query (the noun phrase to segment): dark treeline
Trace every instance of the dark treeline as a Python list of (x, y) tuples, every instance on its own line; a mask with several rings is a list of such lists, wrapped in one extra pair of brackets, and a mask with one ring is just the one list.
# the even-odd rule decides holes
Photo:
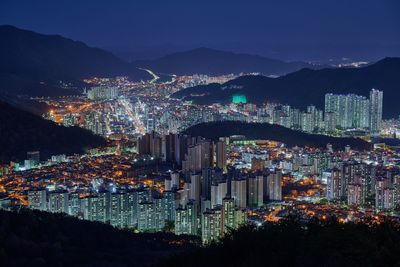
[(334, 149), (343, 149), (346, 145), (350, 145), (352, 148), (362, 150), (370, 149), (371, 145), (367, 142), (363, 140), (355, 138), (344, 138), (332, 137), (324, 135), (309, 134), (289, 129), (278, 125), (274, 125), (266, 123), (249, 123), (233, 121), (221, 121), (219, 122), (203, 123), (190, 127), (184, 132), (193, 136), (202, 136), (209, 139), (216, 140), (220, 137), (236, 135), (244, 135), (248, 139), (261, 139), (278, 141), (284, 143), (290, 147), (295, 146), (307, 146), (321, 148), (325, 148), (328, 143), (332, 144)]
[(106, 224), (81, 220), (61, 214), (55, 214), (44, 212), (28, 210), (23, 210), (19, 212), (0, 211), (0, 266), (89, 266), (141, 266), (156, 262), (171, 254), (180, 252), (198, 244), (199, 240), (193, 237), (179, 236), (169, 233), (146, 233), (136, 234), (127, 230), (120, 230)]
[(227, 236), (220, 242), (204, 248), (200, 248), (169, 258), (157, 267), (170, 266), (178, 267), (183, 266), (205, 266), (209, 267), (220, 266), (244, 267), (251, 266), (398, 266), (400, 262), (400, 232), (398, 228), (387, 223), (371, 226), (364, 224), (355, 224), (351, 223), (341, 224), (334, 220), (328, 222), (314, 221), (307, 223), (301, 223), (293, 218), (277, 223), (268, 223), (259, 228), (248, 225)]
[(239, 267), (243, 266), (397, 266), (400, 262), (400, 228), (388, 222), (377, 224), (338, 223), (334, 217), (326, 221), (313, 220), (305, 222), (291, 216), (277, 223), (267, 223), (258, 228), (250, 224), (228, 234), (219, 242), (203, 247), (199, 247), (199, 239), (195, 237), (179, 236), (169, 233), (149, 233), (135, 234), (127, 230), (120, 230), (105, 224), (80, 220), (66, 215), (27, 210), (18, 212), (0, 211), (0, 266), (142, 266), (151, 264), (157, 267), (172, 266), (176, 267), (185, 266), (235, 266)]

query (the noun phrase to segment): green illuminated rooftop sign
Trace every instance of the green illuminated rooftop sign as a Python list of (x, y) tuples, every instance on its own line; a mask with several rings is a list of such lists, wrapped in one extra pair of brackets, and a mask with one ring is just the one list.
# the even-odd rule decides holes
[(243, 103), (243, 104), (247, 103), (247, 99), (245, 95), (237, 94), (235, 95), (233, 95), (232, 98), (232, 103), (236, 104), (240, 104)]

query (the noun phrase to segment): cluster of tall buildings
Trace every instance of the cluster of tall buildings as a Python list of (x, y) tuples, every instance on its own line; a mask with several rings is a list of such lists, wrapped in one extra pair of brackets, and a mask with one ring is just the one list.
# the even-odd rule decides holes
[(161, 194), (148, 188), (142, 188), (142, 189), (123, 191), (112, 193), (108, 191), (101, 191), (88, 196), (80, 197), (79, 193), (74, 192), (70, 193), (66, 191), (55, 191), (49, 192), (45, 189), (28, 191), (28, 196), (29, 208), (58, 213), (66, 213), (87, 220), (108, 223), (119, 228), (136, 228), (140, 231), (160, 231), (164, 228), (166, 221), (175, 221), (176, 198), (176, 193), (166, 191)]
[(363, 96), (352, 94), (343, 95), (337, 94), (325, 94), (325, 120), (326, 126), (329, 130), (338, 128), (343, 129), (348, 129), (352, 128), (359, 129), (368, 129), (373, 134), (378, 134), (381, 126), (382, 118), (383, 92), (372, 88), (369, 99)]
[(325, 106), (324, 111), (318, 109), (312, 105), (308, 106), (306, 111), (301, 111), (298, 109), (292, 108), (288, 105), (272, 105), (264, 111), (267, 116), (267, 122), (279, 125), (296, 130), (313, 133), (323, 133), (332, 134), (338, 129), (344, 130), (351, 129), (359, 129), (368, 131), (372, 134), (379, 134), (382, 121), (383, 92), (375, 89), (371, 89), (369, 98), (353, 94), (335, 94), (329, 93), (325, 95)]
[(359, 206), (375, 206), (375, 210), (391, 210), (400, 204), (400, 174), (395, 170), (378, 165), (352, 161), (349, 161), (338, 165), (326, 173), (327, 181), (327, 190), (326, 195), (328, 200), (337, 200), (346, 201), (348, 205)]
[(155, 130), (162, 133), (171, 132), (176, 132), (198, 123), (216, 121), (223, 121), (230, 120), (234, 121), (255, 122), (277, 124), (285, 127), (310, 133), (335, 134), (337, 130), (358, 129), (367, 131), (373, 134), (378, 134), (382, 120), (382, 114), (383, 92), (375, 89), (371, 89), (369, 98), (353, 94), (326, 94), (324, 110), (320, 109), (313, 105), (307, 106), (306, 110), (301, 110), (290, 106), (273, 103), (269, 103), (262, 105), (257, 105), (236, 99), (232, 104), (225, 106), (217, 106), (213, 107), (205, 106), (187, 106), (185, 112), (185, 116), (179, 118), (171, 111), (164, 112), (159, 116), (152, 112), (148, 117), (147, 126), (147, 130), (151, 131)]
[(93, 100), (112, 100), (117, 98), (118, 96), (119, 90), (118, 92), (118, 87), (114, 86), (95, 86), (97, 87), (92, 87), (87, 93), (87, 95), (88, 99)]
[(123, 190), (111, 193), (110, 191), (101, 191), (88, 195), (81, 196), (78, 192), (58, 191), (49, 191), (45, 189), (40, 189), (28, 191), (29, 208), (56, 213), (66, 213), (87, 220), (108, 223), (119, 228), (135, 228), (142, 232), (149, 231), (154, 232), (163, 230), (167, 224), (173, 222), (175, 227), (175, 234), (199, 235), (205, 243), (220, 238), (230, 229), (236, 229), (247, 221), (246, 208), (261, 208), (268, 199), (278, 201), (282, 199), (281, 172), (259, 173), (239, 177), (236, 173), (225, 174), (219, 168), (207, 168), (198, 173), (187, 172), (187, 176), (173, 171), (165, 181), (165, 189), (162, 193), (151, 188), (142, 188), (135, 190)]
[[(282, 174), (280, 170), (259, 172), (245, 174), (235, 169), (229, 169), (227, 173), (218, 168), (205, 168), (197, 172), (192, 171), (186, 172), (172, 172), (170, 177), (165, 180), (166, 190), (176, 191), (179, 195), (179, 207), (176, 211), (175, 224), (175, 234), (195, 234), (200, 232), (204, 242), (216, 239), (223, 236), (229, 229), (235, 229), (246, 222), (246, 209), (256, 209), (262, 207), (269, 201), (282, 201)], [(182, 178), (178, 178), (180, 174)]]
[[(132, 112), (126, 111), (124, 107), (117, 104), (105, 105), (101, 108), (86, 111), (84, 120), (78, 117), (79, 114), (65, 114), (62, 119), (62, 123), (66, 126), (80, 125), (99, 135), (122, 134), (141, 134), (145, 132), (150, 134), (154, 131), (163, 134), (181, 132), (189, 127), (197, 124), (218, 121), (232, 121), (255, 122), (277, 124), (295, 130), (311, 133), (327, 134), (332, 135), (340, 134), (342, 130), (357, 129), (376, 135), (380, 132), (382, 121), (383, 92), (372, 88), (368, 97), (352, 94), (335, 94), (329, 93), (325, 95), (325, 104), (322, 110), (311, 104), (304, 110), (285, 105), (274, 103), (267, 103), (260, 105), (246, 102), (244, 95), (234, 95), (232, 104), (226, 105), (217, 104), (209, 105), (197, 105), (187, 104), (183, 105), (167, 104), (161, 101), (156, 103), (147, 100), (131, 99)], [(97, 86), (90, 89), (87, 94), (89, 99), (98, 101), (118, 99), (118, 87), (112, 86)], [(53, 115), (49, 118), (56, 120)], [(137, 117), (132, 119), (133, 114)], [(107, 125), (107, 132), (104, 126)], [(132, 120), (135, 122), (133, 126)]]
[(160, 158), (167, 162), (175, 164), (182, 172), (172, 172), (170, 177), (165, 180), (165, 190), (170, 191), (176, 190), (179, 194), (179, 203), (175, 219), (175, 234), (194, 234), (200, 231), (204, 242), (222, 236), (226, 229), (238, 227), (244, 221), (246, 208), (258, 208), (263, 206), (267, 200), (278, 201), (282, 200), (282, 174), (280, 170), (273, 172), (267, 171), (264, 166), (255, 171), (245, 175), (232, 169), (227, 170), (227, 145), (229, 141), (227, 138), (221, 138), (217, 141), (212, 141), (199, 137), (192, 137), (187, 135), (173, 134), (162, 135), (152, 132), (141, 137), (138, 141), (138, 150), (140, 155), (148, 155)]
[(91, 131), (96, 134), (101, 135), (103, 135), (105, 132), (105, 128), (104, 121), (102, 118), (102, 114), (97, 112), (96, 112), (92, 111), (94, 112), (89, 112), (85, 114), (84, 119), (84, 128)]
[[(38, 190), (32, 190), (28, 192), (29, 208), (59, 213), (65, 213), (88, 220), (107, 223), (120, 228), (136, 228), (140, 231), (161, 231), (173, 221), (176, 235), (184, 234), (199, 235), (205, 243), (223, 236), (228, 230), (237, 228), (247, 220), (246, 209), (257, 209), (263, 207), (268, 201), (282, 201), (282, 173), (280, 169), (266, 169), (264, 164), (259, 164), (252, 170), (245, 172), (235, 168), (226, 168), (227, 154), (226, 148), (228, 140), (222, 138), (215, 142), (198, 137), (194, 138), (189, 136), (172, 134), (164, 135), (158, 135), (153, 132), (143, 136), (139, 141), (139, 154), (162, 158), (165, 161), (180, 166), (179, 171), (173, 171), (165, 178), (163, 191), (150, 187), (145, 187), (129, 190), (99, 190), (99, 185), (89, 192), (80, 195), (78, 192)], [(258, 158), (252, 157), (253, 162)]]
[(280, 125), (289, 128), (296, 130), (300, 130), (306, 132), (320, 132), (324, 130), (323, 110), (319, 110), (313, 105), (308, 106), (306, 111), (302, 111), (296, 108), (292, 108), (288, 105), (278, 105), (276, 106), (272, 106), (266, 109), (267, 118), (267, 122)]
[(178, 119), (169, 112), (163, 113), (159, 120), (155, 116), (151, 116), (152, 124), (157, 126), (150, 129), (155, 129), (160, 132), (166, 131), (175, 132), (186, 127), (203, 122), (234, 120), (232, 121), (258, 122), (276, 124), (289, 128), (310, 133), (335, 134), (339, 130), (356, 129), (363, 130), (375, 135), (379, 133), (382, 117), (383, 92), (375, 89), (371, 89), (369, 98), (353, 94), (326, 94), (324, 110), (318, 109), (315, 105), (310, 105), (304, 110), (285, 105), (270, 103), (260, 106), (242, 101), (234, 101), (231, 105), (218, 108), (202, 107), (194, 107), (188, 108), (187, 113), (183, 120)]
[(139, 155), (149, 155), (156, 158), (161, 158), (163, 161), (175, 164), (177, 166), (182, 167), (182, 171), (200, 171), (204, 168), (215, 166), (224, 170), (226, 169), (226, 165), (227, 157), (226, 153), (227, 139), (222, 138), (218, 141), (213, 141), (207, 140), (201, 137), (193, 137), (181, 134), (171, 134), (161, 135), (153, 131), (139, 138), (138, 143), (138, 151)]

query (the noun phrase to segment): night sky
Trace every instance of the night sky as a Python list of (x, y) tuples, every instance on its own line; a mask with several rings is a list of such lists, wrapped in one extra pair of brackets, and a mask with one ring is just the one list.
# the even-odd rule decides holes
[(43, 33), (58, 34), (77, 40), (83, 41), (90, 45), (105, 48), (117, 53), (132, 52), (132, 57), (150, 57), (169, 52), (203, 46), (229, 50), (253, 53), (284, 59), (323, 59), (343, 57), (366, 58), (377, 58), (385, 56), (400, 56), (400, 0), (292, 0), (266, 0), (262, 1), (250, 0), (235, 1), (217, 0), (150, 0), (136, 1), (68, 0), (64, 1), (50, 0), (0, 0), (0, 24), (9, 24)]

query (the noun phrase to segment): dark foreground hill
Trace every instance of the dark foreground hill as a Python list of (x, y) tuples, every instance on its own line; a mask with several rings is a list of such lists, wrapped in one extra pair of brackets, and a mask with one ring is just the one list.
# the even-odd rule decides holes
[(400, 96), (400, 58), (386, 58), (368, 66), (361, 68), (344, 68), (313, 70), (309, 69), (305, 69), (277, 78), (270, 78), (262, 76), (243, 76), (221, 85), (217, 84), (212, 84), (204, 86), (198, 86), (182, 90), (172, 95), (173, 97), (182, 98), (200, 103), (229, 102), (233, 94), (240, 93), (246, 95), (249, 102), (258, 103), (262, 103), (268, 101), (275, 101), (283, 104), (287, 103), (295, 107), (302, 108), (312, 104), (322, 108), (324, 107), (324, 95), (327, 93), (334, 93), (345, 94), (352, 93), (362, 95), (369, 97), (369, 92), (372, 88), (383, 90), (384, 94), (384, 107), (383, 109), (384, 117), (397, 117), (400, 113), (400, 107), (397, 102)]
[(6, 93), (12, 95), (47, 96), (75, 94), (79, 91), (70, 88), (65, 90), (65, 85), (60, 84), (60, 80), (67, 84), (72, 82), (72, 87), (80, 86), (83, 78), (89, 78), (93, 76), (110, 77), (121, 75), (129, 76), (134, 80), (150, 79), (150, 75), (146, 72), (138, 69), (133, 65), (122, 60), (110, 53), (101, 49), (90, 47), (81, 42), (68, 39), (58, 35), (45, 35), (26, 30), (19, 29), (15, 27), (3, 25), (0, 29), (0, 93)]
[(342, 224), (335, 222), (312, 222), (304, 224), (294, 220), (288, 220), (278, 223), (269, 223), (259, 228), (247, 226), (226, 237), (219, 243), (175, 256), (162, 263), (158, 267), (169, 266), (179, 267), (188, 266), (211, 267), (228, 266), (237, 267), (260, 266), (380, 266), (398, 266), (400, 262), (400, 233), (399, 228), (386, 223), (373, 226), (352, 223)]
[(215, 75), (247, 73), (257, 72), (266, 75), (282, 75), (304, 68), (320, 68), (320, 66), (310, 64), (303, 62), (286, 62), (279, 60), (267, 58), (255, 55), (234, 53), (207, 48), (198, 48), (187, 51), (175, 53), (150, 61), (137, 61), (133, 63), (139, 67), (149, 68), (155, 72), (180, 75), (204, 74), (211, 75)]
[(356, 138), (341, 138), (322, 135), (309, 134), (289, 129), (278, 125), (274, 125), (266, 123), (248, 123), (233, 121), (218, 121), (220, 122), (203, 123), (193, 126), (184, 131), (184, 133), (194, 136), (201, 136), (209, 139), (216, 140), (221, 137), (236, 135), (244, 135), (247, 139), (251, 139), (255, 140), (259, 139), (279, 141), (284, 143), (290, 147), (295, 146), (307, 146), (321, 148), (325, 148), (328, 143), (332, 144), (335, 149), (343, 149), (346, 145), (350, 145), (352, 148), (362, 150), (370, 149), (371, 145), (366, 141)]
[(43, 267), (66, 266), (102, 266), (122, 266), (143, 266), (160, 260), (166, 256), (180, 252), (191, 247), (196, 243), (197, 239), (189, 237), (178, 237), (170, 233), (138, 234), (123, 230), (119, 230), (109, 225), (81, 220), (64, 215), (28, 210), (23, 210), (19, 212), (0, 211), (0, 266), (38, 266)]
[(90, 132), (84, 129), (77, 127), (65, 127), (61, 126), (25, 111), (16, 108), (4, 102), (0, 102), (0, 163), (6, 163), (11, 160), (22, 160), (26, 159), (26, 152), (40, 150), (43, 161), (53, 154), (65, 154), (82, 153), (87, 148), (104, 145), (105, 141), (102, 137), (94, 135)]

